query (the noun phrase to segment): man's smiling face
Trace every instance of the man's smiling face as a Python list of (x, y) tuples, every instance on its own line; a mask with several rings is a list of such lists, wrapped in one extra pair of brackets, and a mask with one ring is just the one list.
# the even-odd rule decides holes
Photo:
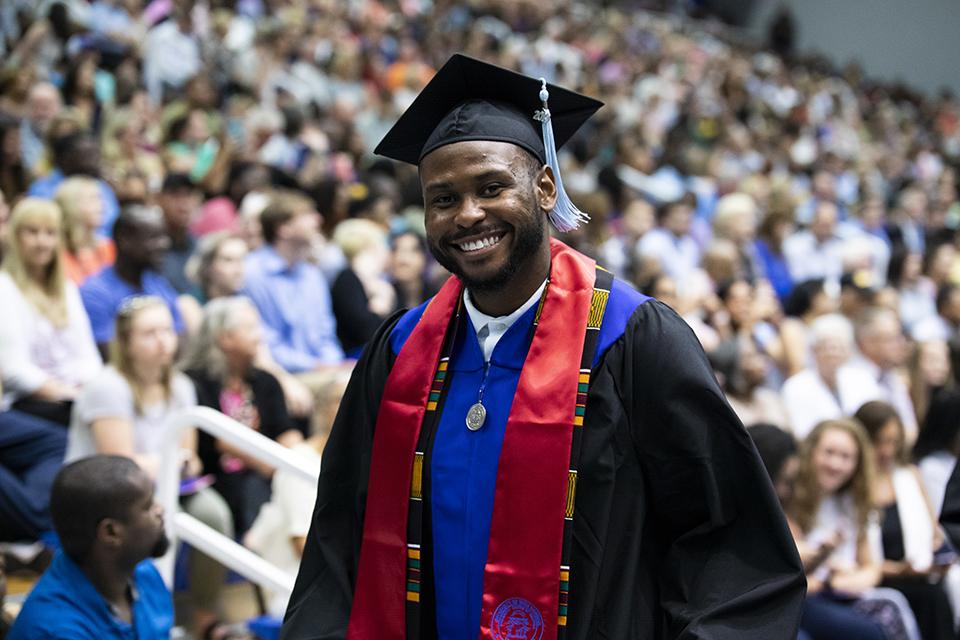
[(424, 192), (426, 233), (431, 252), (441, 265), (460, 278), (471, 292), (490, 293), (503, 290), (519, 276), (523, 277), (538, 260), (547, 244), (546, 218), (540, 205), (536, 186), (538, 170), (537, 162), (524, 150), (513, 144), (490, 141), (466, 141), (443, 146), (427, 155), (420, 164), (420, 171)]

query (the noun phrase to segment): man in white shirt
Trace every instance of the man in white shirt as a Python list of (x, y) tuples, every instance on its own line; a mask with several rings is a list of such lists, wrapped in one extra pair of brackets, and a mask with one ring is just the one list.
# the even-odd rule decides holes
[(824, 420), (850, 416), (867, 401), (876, 399), (877, 383), (864, 371), (848, 364), (853, 345), (853, 328), (846, 318), (838, 314), (829, 314), (816, 319), (811, 328), (815, 366), (807, 368), (786, 380), (781, 391), (795, 436), (802, 440), (818, 424)]
[(661, 205), (657, 211), (657, 219), (658, 227), (647, 232), (638, 242), (637, 250), (640, 255), (656, 258), (665, 272), (681, 285), (685, 283), (697, 268), (700, 261), (700, 250), (695, 240), (689, 235), (693, 214), (696, 208), (696, 197), (689, 192), (677, 200)]
[(178, 89), (190, 78), (199, 72), (201, 67), (200, 47), (197, 38), (192, 32), (192, 21), (188, 11), (175, 11), (168, 20), (158, 25), (149, 32), (144, 49), (144, 77), (151, 100), (156, 104), (161, 104), (165, 90), (169, 88)]
[(897, 411), (903, 423), (908, 442), (914, 442), (918, 431), (916, 416), (908, 388), (898, 370), (903, 363), (906, 355), (906, 340), (903, 335), (898, 317), (892, 310), (872, 308), (863, 313), (855, 322), (855, 340), (861, 354), (851, 359), (850, 366), (859, 369), (868, 375), (875, 381), (877, 398), (891, 404)]
[(795, 282), (801, 282), (812, 279), (824, 278), (838, 281), (843, 271), (843, 241), (837, 234), (838, 211), (836, 205), (830, 202), (821, 202), (814, 211), (808, 229), (794, 234), (786, 239), (783, 244), (783, 251), (789, 271)]

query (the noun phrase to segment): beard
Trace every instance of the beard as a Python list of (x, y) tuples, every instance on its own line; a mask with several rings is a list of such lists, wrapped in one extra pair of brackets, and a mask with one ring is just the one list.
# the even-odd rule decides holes
[(170, 540), (166, 533), (165, 529), (160, 531), (161, 532), (153, 547), (151, 548), (149, 557), (154, 558), (159, 558), (166, 554), (170, 546)]
[(483, 278), (476, 278), (465, 274), (455, 259), (441, 250), (438, 241), (428, 236), (427, 240), (429, 250), (439, 264), (452, 274), (458, 277), (466, 288), (471, 291), (487, 293), (502, 290), (520, 271), (525, 263), (540, 249), (545, 237), (543, 226), (540, 222), (545, 214), (537, 203), (531, 213), (531, 223), (522, 227), (514, 226), (515, 244), (506, 263), (498, 271)]

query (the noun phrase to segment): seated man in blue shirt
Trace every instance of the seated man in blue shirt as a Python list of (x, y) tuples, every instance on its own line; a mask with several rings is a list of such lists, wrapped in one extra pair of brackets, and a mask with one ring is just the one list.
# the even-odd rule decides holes
[(152, 484), (147, 475), (131, 460), (125, 457), (98, 455), (79, 460), (63, 468), (56, 477), (51, 493), (51, 512), (55, 528), (63, 547), (27, 599), (10, 632), (7, 640), (33, 640), (47, 638), (70, 638), (74, 640), (156, 640), (169, 637), (174, 617), (172, 598), (158, 571), (148, 558), (163, 556), (169, 545), (163, 522), (163, 509), (154, 499)]
[(319, 232), (320, 216), (308, 198), (294, 192), (285, 192), (272, 198), (261, 215), (262, 230), (266, 245), (247, 255), (245, 294), (255, 303), (262, 318), (266, 342), (275, 361), (290, 373), (304, 373), (340, 364), (343, 359), (343, 352), (338, 341), (328, 285), (320, 269), (309, 261), (313, 242)]
[(113, 336), (116, 311), (127, 297), (139, 295), (154, 295), (166, 301), (173, 317), (175, 331), (179, 334), (185, 333), (185, 325), (177, 306), (177, 294), (167, 280), (159, 273), (170, 244), (165, 228), (161, 211), (157, 208), (146, 207), (142, 205), (130, 205), (123, 208), (113, 227), (113, 237), (116, 248), (116, 260), (114, 265), (87, 279), (80, 288), (81, 297), (91, 323), (95, 339), (102, 354), (106, 355), (106, 348)]

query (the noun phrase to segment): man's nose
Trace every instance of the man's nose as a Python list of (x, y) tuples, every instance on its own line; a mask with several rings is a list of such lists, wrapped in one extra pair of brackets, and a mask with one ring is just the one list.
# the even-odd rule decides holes
[(486, 214), (480, 201), (475, 198), (469, 197), (464, 199), (457, 213), (457, 217), (456, 221), (458, 226), (467, 228), (471, 227), (484, 219)]

